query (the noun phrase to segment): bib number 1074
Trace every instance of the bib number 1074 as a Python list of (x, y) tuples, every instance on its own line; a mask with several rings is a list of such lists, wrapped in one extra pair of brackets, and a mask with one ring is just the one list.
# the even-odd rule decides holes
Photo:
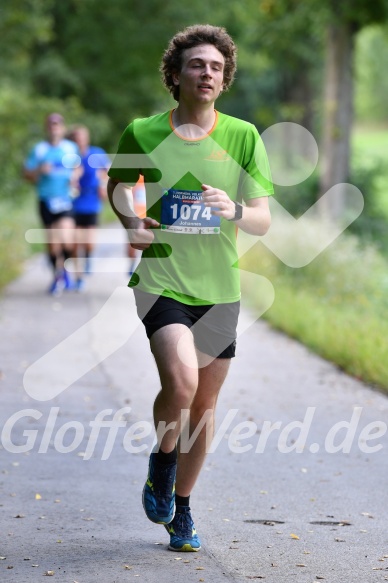
[(210, 221), (212, 217), (210, 207), (205, 207), (201, 205), (197, 204), (187, 204), (179, 205), (176, 203), (169, 206), (172, 210), (172, 219), (176, 220), (179, 218), (183, 220), (197, 221), (201, 219), (205, 219)]

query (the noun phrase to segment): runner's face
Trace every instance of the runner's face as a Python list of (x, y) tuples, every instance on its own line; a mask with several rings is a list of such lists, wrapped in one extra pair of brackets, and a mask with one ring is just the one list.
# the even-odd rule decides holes
[(90, 141), (89, 137), (89, 133), (87, 129), (85, 128), (80, 128), (74, 131), (74, 140), (81, 150), (87, 148), (87, 145), (88, 147)]
[(65, 134), (65, 126), (62, 122), (54, 121), (47, 121), (46, 124), (47, 133), (51, 141), (52, 140), (59, 140), (63, 138)]
[(179, 86), (180, 100), (199, 103), (213, 103), (217, 98), (222, 90), (223, 82), (223, 76), (225, 60), (223, 56), (214, 45), (206, 44), (187, 49), (183, 53), (183, 57), (182, 68), (179, 74), (174, 75), (174, 83)]

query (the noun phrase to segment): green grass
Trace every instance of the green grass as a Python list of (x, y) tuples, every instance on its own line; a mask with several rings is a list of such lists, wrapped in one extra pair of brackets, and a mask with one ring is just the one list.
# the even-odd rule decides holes
[(23, 262), (37, 250), (42, 248), (35, 245), (33, 249), (25, 240), (25, 232), (30, 228), (37, 228), (39, 225), (36, 208), (36, 202), (35, 198), (31, 196), (21, 200), (17, 206), (13, 203), (9, 203), (5, 201), (0, 201), (0, 289), (1, 289), (20, 274), (23, 267)]
[(273, 326), (282, 330), (291, 336), (301, 341), (315, 352), (336, 364), (348, 373), (367, 382), (388, 390), (388, 369), (386, 361), (388, 329), (388, 320), (383, 321), (375, 311), (366, 309), (360, 310), (354, 305), (345, 305), (341, 302), (322, 302), (319, 297), (309, 290), (299, 290), (286, 281), (279, 281), (275, 283), (276, 295), (275, 302), (266, 317)]
[[(348, 373), (388, 392), (388, 363), (387, 359), (388, 335), (388, 262), (371, 246), (361, 245), (355, 236), (344, 234), (306, 267), (295, 269), (286, 266), (260, 243), (244, 256), (241, 263), (243, 269), (261, 274), (270, 280), (275, 290), (275, 301), (263, 317), (274, 326), (300, 341), (317, 353), (336, 364)], [(296, 250), (302, 240), (307, 245), (309, 240), (305, 233), (298, 234), (299, 240), (291, 241), (285, 224), (282, 236), (288, 246), (294, 245)], [(252, 289), (244, 285), (244, 276), (242, 271), (243, 289), (253, 303), (259, 301)], [(317, 223), (311, 227), (318, 237), (323, 226)]]
[(386, 161), (387, 159), (388, 145), (388, 127), (360, 126), (356, 126), (354, 129), (352, 139), (352, 145), (356, 154), (361, 153), (368, 158), (380, 158)]

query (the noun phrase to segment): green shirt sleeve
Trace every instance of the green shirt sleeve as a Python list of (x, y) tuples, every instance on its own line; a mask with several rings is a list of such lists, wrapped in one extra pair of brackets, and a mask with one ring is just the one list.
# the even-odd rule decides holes
[(248, 129), (245, 143), (244, 162), (242, 169), (242, 174), (240, 184), (240, 190), (242, 197), (245, 201), (254, 198), (273, 195), (274, 191), (268, 158), (264, 144), (255, 126), (250, 124), (250, 128)]

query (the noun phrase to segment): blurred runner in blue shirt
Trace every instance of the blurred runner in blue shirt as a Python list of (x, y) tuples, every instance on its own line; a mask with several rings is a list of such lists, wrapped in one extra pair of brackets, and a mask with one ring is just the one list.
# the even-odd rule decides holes
[(68, 274), (64, 267), (64, 261), (72, 255), (74, 244), (74, 221), (72, 215), (72, 186), (77, 176), (78, 148), (74, 143), (64, 138), (66, 129), (63, 116), (58, 113), (52, 113), (46, 117), (45, 126), (47, 139), (36, 144), (30, 152), (24, 165), (23, 174), (25, 178), (36, 186), (39, 204), (39, 213), (43, 224), (47, 231), (47, 248), (49, 259), (54, 271), (54, 279), (48, 291), (53, 294), (58, 294), (65, 288), (71, 288), (72, 284)]
[[(77, 144), (80, 153), (82, 173), (78, 183), (79, 193), (73, 202), (74, 217), (77, 227), (76, 240), (77, 274), (76, 289), (81, 292), (84, 288), (83, 273), (91, 273), (90, 260), (95, 244), (99, 214), (102, 209), (102, 202), (107, 196), (106, 186), (107, 182), (107, 171), (110, 166), (110, 159), (102, 148), (90, 145), (90, 135), (87, 127), (80, 125), (73, 128), (69, 137)], [(84, 258), (84, 266), (80, 267), (80, 258)]]

